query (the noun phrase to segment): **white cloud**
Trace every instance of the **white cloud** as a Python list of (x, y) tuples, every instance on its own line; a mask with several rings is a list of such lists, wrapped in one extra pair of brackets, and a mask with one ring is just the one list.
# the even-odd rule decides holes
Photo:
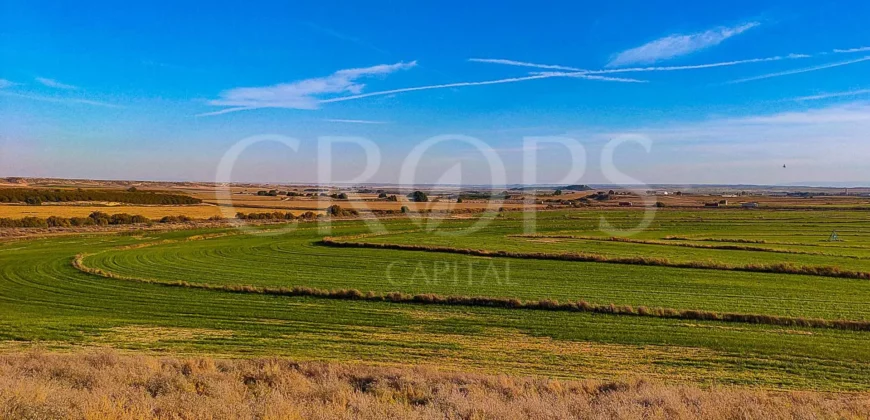
[(857, 96), (861, 95), (870, 94), (870, 89), (859, 89), (850, 91), (829, 93), (793, 98), (793, 100), (798, 101), (806, 101), (826, 99), (832, 98), (853, 96)]
[(394, 72), (415, 67), (416, 61), (407, 63), (401, 62), (394, 64), (386, 64), (363, 68), (340, 70), (329, 76), (302, 80), (294, 82), (262, 87), (247, 87), (231, 89), (220, 93), (220, 99), (209, 101), (211, 105), (230, 107), (219, 111), (199, 115), (213, 115), (251, 109), (268, 108), (316, 109), (321, 102), (320, 96), (332, 94), (360, 94), (365, 85), (356, 81), (361, 78), (387, 75)]
[(74, 90), (78, 87), (71, 85), (65, 84), (53, 79), (46, 78), (40, 77), (36, 77), (35, 80), (39, 83), (47, 87), (66, 90)]
[(860, 48), (842, 49), (834, 49), (833, 52), (836, 53), (850, 53), (863, 52), (870, 51), (870, 47), (858, 47)]
[(17, 83), (15, 83), (6, 79), (0, 79), (0, 89), (11, 87), (17, 85)]
[(382, 121), (365, 120), (355, 119), (325, 119), (322, 121), (329, 122), (343, 123), (358, 124), (385, 124), (388, 122)]
[(742, 83), (752, 81), (784, 76), (804, 73), (827, 69), (832, 68), (854, 64), (870, 60), (870, 56), (865, 56), (865, 57), (858, 59), (840, 62), (805, 68), (766, 74), (747, 78), (739, 79), (728, 82), (730, 84)]
[(751, 22), (732, 27), (719, 27), (702, 32), (688, 35), (677, 34), (664, 37), (635, 48), (618, 53), (607, 65), (607, 67), (614, 67), (642, 63), (652, 63), (685, 55), (717, 45), (727, 39), (760, 25), (760, 22)]

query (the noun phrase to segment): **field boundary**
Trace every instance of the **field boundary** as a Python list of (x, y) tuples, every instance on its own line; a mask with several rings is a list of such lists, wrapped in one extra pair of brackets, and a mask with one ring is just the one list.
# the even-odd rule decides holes
[[(479, 296), (455, 296), (430, 293), (411, 294), (400, 292), (362, 292), (356, 289), (340, 289), (328, 290), (302, 286), (286, 287), (264, 287), (249, 285), (216, 285), (204, 283), (150, 279), (119, 275), (97, 268), (89, 267), (84, 264), (84, 258), (95, 254), (77, 254), (72, 261), (72, 266), (81, 272), (106, 278), (172, 287), (180, 287), (212, 291), (294, 297), (310, 297), (331, 299), (394, 303), (481, 307), (508, 309), (595, 313), (600, 314), (687, 320), (713, 321), (795, 327), (823, 328), (856, 331), (870, 331), (870, 321), (833, 320), (754, 314), (719, 312), (689, 309), (681, 310), (670, 308), (590, 303), (583, 300), (560, 302), (554, 299), (524, 300), (514, 298)], [(140, 244), (146, 246), (157, 245), (161, 243)]]
[(635, 265), (657, 266), (677, 268), (700, 269), (803, 275), (852, 279), (870, 280), (870, 272), (846, 270), (833, 266), (819, 266), (797, 265), (787, 263), (734, 265), (709, 261), (696, 261), (680, 262), (658, 257), (613, 257), (601, 254), (585, 253), (560, 253), (497, 251), (481, 249), (462, 248), (428, 245), (416, 245), (362, 242), (351, 242), (356, 237), (325, 237), (319, 242), (326, 246), (338, 247), (383, 249), (428, 252), (447, 253), (484, 257), (504, 257), (508, 258), (587, 262)]

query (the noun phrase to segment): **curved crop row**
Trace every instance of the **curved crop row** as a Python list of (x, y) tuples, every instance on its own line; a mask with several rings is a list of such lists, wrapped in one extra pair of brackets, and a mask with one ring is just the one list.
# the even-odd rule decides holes
[[(667, 240), (652, 240), (636, 239), (620, 237), (602, 237), (575, 235), (554, 235), (524, 234), (522, 235), (509, 235), (509, 237), (538, 239), (562, 239), (583, 240), (605, 242), (614, 242), (629, 243), (649, 245), (657, 245), (704, 249), (746, 251), (804, 255), (831, 256), (836, 257), (856, 259), (860, 259), (860, 257), (852, 255), (844, 255), (831, 253), (771, 248), (745, 245), (727, 244), (722, 245), (702, 244), (687, 242), (678, 242), (693, 240), (689, 238), (685, 238), (677, 240), (672, 237)], [(706, 241), (715, 242), (730, 242), (725, 240), (719, 241), (718, 240), (706, 239)], [(746, 242), (749, 243), (765, 243), (762, 239), (755, 242)], [(794, 245), (803, 245), (801, 244), (791, 244)]]
[(658, 257), (616, 257), (599, 254), (585, 253), (559, 253), (498, 251), (440, 246), (358, 242), (348, 242), (342, 238), (324, 237), (320, 242), (326, 246), (382, 249), (450, 253), (486, 257), (507, 257), (512, 258), (588, 262), (672, 267), (677, 268), (707, 269), (718, 270), (786, 274), (808, 275), (854, 279), (870, 279), (870, 272), (846, 270), (833, 266), (819, 266), (797, 265), (787, 263), (735, 265), (711, 261), (694, 261), (680, 262)]
[(448, 296), (430, 293), (412, 294), (397, 292), (378, 293), (373, 291), (363, 292), (356, 289), (343, 289), (327, 290), (301, 286), (289, 287), (261, 287), (249, 285), (217, 285), (179, 281), (156, 280), (122, 276), (96, 268), (87, 267), (83, 262), (85, 254), (77, 254), (72, 262), (73, 267), (83, 272), (108, 278), (140, 282), (175, 287), (182, 287), (236, 293), (247, 293), (297, 297), (305, 297), (399, 303), (487, 307), (497, 308), (580, 312), (690, 320), (716, 321), (798, 327), (828, 328), (857, 331), (870, 331), (870, 321), (833, 320), (754, 314), (731, 313), (700, 310), (683, 310), (668, 308), (607, 304), (594, 304), (582, 300), (567, 302), (560, 302), (554, 299), (524, 300), (513, 298), (478, 296)]

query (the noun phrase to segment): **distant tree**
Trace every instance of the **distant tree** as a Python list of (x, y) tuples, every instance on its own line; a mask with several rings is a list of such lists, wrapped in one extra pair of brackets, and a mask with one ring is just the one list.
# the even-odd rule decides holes
[(555, 189), (554, 195), (558, 195), (556, 196), (562, 195), (562, 191), (561, 189), (557, 189), (556, 191)]
[(655, 204), (656, 207), (661, 208), (665, 207), (666, 206), (665, 203), (661, 202), (662, 201), (657, 201)]
[(402, 212), (400, 213), (409, 213), (410, 211), (410, 209), (406, 206), (402, 206), (400, 211)]
[(398, 201), (398, 197), (395, 195), (389, 195), (391, 196), (387, 197), (387, 201), (397, 202)]
[(135, 186), (131, 186), (131, 187), (127, 189), (127, 192), (137, 192), (138, 190)]
[(388, 197), (388, 195), (384, 192), (380, 192), (378, 196), (379, 199), (384, 199)]
[(461, 197), (460, 196), (457, 200), (457, 203), (462, 203), (463, 201)]
[(348, 195), (345, 193), (342, 193), (338, 194), (337, 198), (342, 200), (346, 200), (348, 199)]
[(28, 205), (37, 206), (42, 204), (42, 200), (38, 197), (27, 197), (24, 202)]
[(423, 192), (418, 190), (408, 195), (408, 198), (415, 202), (428, 202), (429, 200), (427, 195)]
[(95, 225), (105, 226), (109, 224), (110, 218), (108, 214), (102, 212), (96, 211), (91, 213), (88, 217), (93, 220)]

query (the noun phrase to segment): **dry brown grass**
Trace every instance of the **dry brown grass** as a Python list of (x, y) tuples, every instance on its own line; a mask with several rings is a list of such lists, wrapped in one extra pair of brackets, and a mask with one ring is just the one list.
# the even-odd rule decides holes
[(0, 356), (0, 419), (320, 419), (335, 418), (380, 419), (389, 418), (454, 419), (575, 418), (598, 419), (803, 419), (866, 418), (870, 408), (870, 393), (837, 394), (810, 392), (778, 392), (720, 387), (705, 389), (683, 385), (669, 385), (636, 379), (609, 382), (560, 380), (447, 372), (413, 367), (400, 368), (312, 362), (297, 363), (283, 359), (229, 360), (122, 355), (106, 349), (58, 355), (34, 350)]

